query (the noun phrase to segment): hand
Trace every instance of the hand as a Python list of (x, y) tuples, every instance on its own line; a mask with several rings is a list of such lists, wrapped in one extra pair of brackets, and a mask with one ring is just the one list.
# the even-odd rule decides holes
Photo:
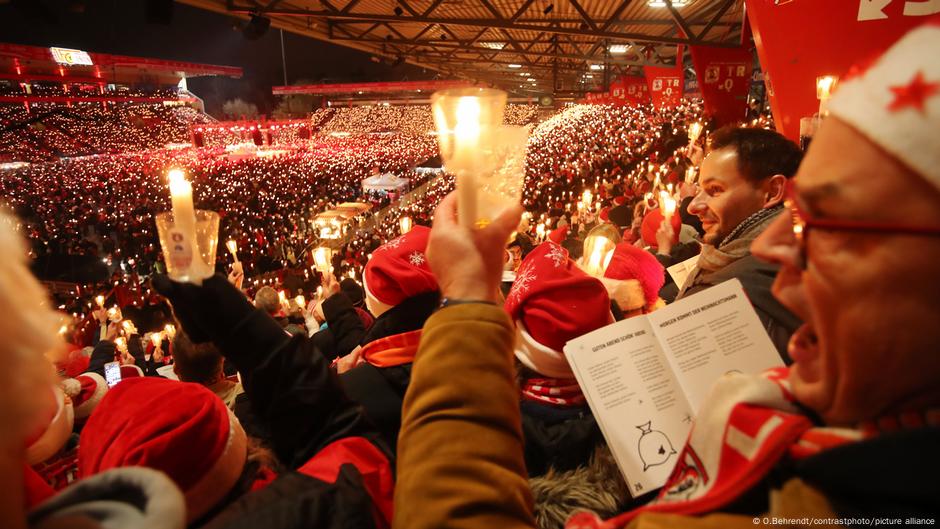
[(228, 276), (229, 282), (233, 284), (236, 288), (241, 289), (243, 284), (244, 276), (243, 266), (241, 262), (237, 261), (232, 265), (232, 269)]
[(440, 204), (436, 210), (427, 250), (428, 263), (438, 282), (444, 297), (496, 302), (506, 246), (510, 235), (518, 225), (523, 209), (518, 203), (506, 209), (485, 228), (472, 229), (459, 225), (457, 221), (457, 198), (455, 193), (450, 193)]
[(323, 289), (323, 299), (326, 299), (340, 292), (340, 285), (333, 273), (328, 272), (323, 275), (322, 283)]
[(347, 355), (338, 359), (336, 363), (336, 370), (338, 374), (344, 373), (365, 362), (361, 357), (362, 346), (358, 346)]
[(704, 152), (702, 148), (697, 145), (692, 145), (690, 149), (689, 158), (696, 167), (700, 166), (704, 158)]
[(98, 308), (92, 312), (93, 317), (100, 323), (105, 323), (108, 319), (107, 310), (103, 308)]
[(663, 220), (655, 234), (658, 247), (656, 252), (661, 255), (670, 255), (674, 238), (674, 231), (671, 222), (667, 222)]

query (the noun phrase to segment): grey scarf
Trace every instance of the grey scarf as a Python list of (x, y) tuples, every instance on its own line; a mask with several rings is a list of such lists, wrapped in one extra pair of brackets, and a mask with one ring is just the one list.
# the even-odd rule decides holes
[(751, 243), (770, 225), (783, 210), (783, 204), (768, 208), (761, 209), (747, 218), (738, 225), (720, 242), (719, 246), (704, 244), (695, 269), (686, 282), (679, 295), (680, 298), (687, 288), (706, 280), (708, 275), (724, 268), (733, 262), (749, 255)]

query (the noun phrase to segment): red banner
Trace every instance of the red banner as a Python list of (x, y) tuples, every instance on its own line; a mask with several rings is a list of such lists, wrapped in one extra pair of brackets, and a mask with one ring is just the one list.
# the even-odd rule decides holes
[(634, 106), (648, 104), (650, 103), (650, 97), (647, 85), (644, 77), (627, 76), (623, 76), (612, 83), (610, 89), (610, 98), (617, 104)]
[(434, 80), (430, 81), (371, 82), (367, 83), (349, 83), (279, 86), (272, 87), (272, 94), (277, 95), (314, 94), (324, 95), (339, 94), (354, 94), (420, 91), (432, 92), (438, 90), (453, 88), (461, 88), (474, 86), (471, 82), (458, 80)]
[[(818, 111), (815, 82), (817, 77), (825, 75), (844, 75), (854, 64), (867, 62), (875, 57), (913, 27), (923, 22), (927, 16), (940, 12), (940, 3), (935, 0), (844, 0), (823, 2), (819, 0), (745, 0), (747, 10), (778, 130), (793, 140), (798, 140), (800, 118), (812, 115)], [(937, 53), (937, 50), (924, 50), (924, 53)]]
[(748, 49), (738, 48), (717, 48), (701, 46), (691, 46), (691, 53), (698, 83), (704, 102), (705, 113), (715, 119), (718, 126), (741, 121), (745, 119), (747, 111), (747, 97), (751, 83), (752, 63), (752, 54)]
[(674, 108), (678, 105), (683, 95), (683, 73), (681, 67), (659, 67), (645, 66), (644, 69), (647, 84), (654, 108)]

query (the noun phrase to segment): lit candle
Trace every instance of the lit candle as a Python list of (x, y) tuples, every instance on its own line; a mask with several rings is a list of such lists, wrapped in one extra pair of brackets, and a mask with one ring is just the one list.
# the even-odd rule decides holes
[(690, 124), (688, 128), (689, 144), (690, 146), (694, 145), (700, 136), (703, 129), (703, 125), (699, 122), (695, 122)]
[(102, 295), (97, 295), (95, 299), (96, 302), (99, 307), (99, 308), (103, 308), (105, 297)]
[(326, 247), (319, 247), (314, 250), (314, 258), (316, 269), (322, 273), (327, 273), (331, 265), (332, 252), (330, 248)]
[(817, 97), (820, 101), (819, 112), (819, 116), (822, 117), (828, 115), (828, 103), (836, 84), (838, 80), (838, 77), (830, 75), (818, 77), (816, 81), (817, 93)]
[(458, 191), (458, 222), (465, 227), (473, 227), (477, 218), (477, 195), (476, 176), (472, 169), (474, 165), (474, 158), (479, 155), (481, 103), (477, 97), (466, 96), (459, 98), (456, 111), (456, 125), (454, 129), (455, 142), (453, 162), (454, 169), (457, 175), (456, 187)]
[(582, 197), (582, 201), (586, 204), (590, 204), (592, 202), (593, 196), (590, 190), (585, 190), (583, 193)]
[(226, 242), (226, 246), (229, 251), (233, 257), (235, 263), (239, 262), (237, 254), (237, 243), (235, 240), (231, 239)]
[(674, 214), (676, 207), (676, 201), (665, 191), (660, 191), (660, 204), (665, 222), (670, 223), (672, 215)]
[(116, 337), (114, 342), (118, 350), (123, 354), (127, 354), (128, 350), (127, 349), (127, 344), (125, 338), (121, 337)]
[(162, 341), (162, 337), (163, 339), (162, 333), (156, 332), (151, 334), (151, 341), (154, 347), (154, 348), (158, 349), (161, 347)]
[(304, 309), (306, 305), (306, 303), (305, 299), (303, 295), (299, 295), (295, 297), (295, 302), (299, 308)]
[(164, 329), (164, 331), (168, 338), (172, 340), (175, 336), (176, 332), (176, 327), (172, 324), (167, 324)]
[(407, 216), (403, 216), (399, 221), (400, 233), (403, 235), (411, 231), (412, 227), (412, 219)]
[[(183, 262), (189, 261), (188, 276), (200, 283), (202, 278), (212, 273), (207, 271), (198, 249), (196, 234), (196, 218), (193, 200), (193, 192), (191, 183), (186, 180), (182, 170), (174, 169), (168, 172), (169, 185), (171, 196), (174, 225), (174, 231), (182, 238), (181, 247), (189, 246), (189, 251), (184, 250), (178, 258)], [(187, 252), (191, 255), (191, 259), (186, 259)]]

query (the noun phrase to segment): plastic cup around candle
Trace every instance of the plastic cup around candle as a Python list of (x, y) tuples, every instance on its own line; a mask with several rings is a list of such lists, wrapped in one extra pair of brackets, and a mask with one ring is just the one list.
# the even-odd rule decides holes
[(493, 130), (490, 136), (481, 143), (481, 153), (485, 161), (483, 171), (477, 175), (474, 189), (476, 197), (476, 215), (473, 221), (473, 226), (482, 227), (488, 224), (508, 207), (520, 203), (525, 174), (525, 163), (529, 132), (528, 127), (514, 126), (504, 126)]
[(183, 233), (175, 227), (172, 212), (159, 213), (156, 217), (158, 234), (166, 262), (168, 275), (176, 281), (199, 284), (214, 273), (220, 218), (216, 212), (203, 210), (196, 210), (196, 246), (198, 254), (194, 252), (192, 242), (187, 240)]

